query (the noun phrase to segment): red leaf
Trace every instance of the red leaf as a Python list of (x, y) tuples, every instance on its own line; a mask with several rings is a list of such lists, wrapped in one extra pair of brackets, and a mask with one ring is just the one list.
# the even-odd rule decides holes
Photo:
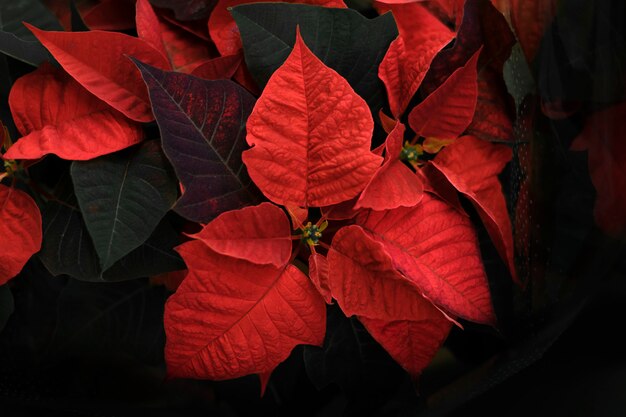
[(82, 15), (83, 20), (88, 27), (93, 30), (101, 30), (116, 31), (133, 29), (135, 25), (135, 17), (134, 2), (131, 0), (102, 0), (100, 3), (85, 11)]
[(329, 285), (329, 265), (327, 259), (322, 255), (318, 253), (312, 253), (309, 258), (309, 276), (314, 285), (324, 299), (327, 304), (332, 304), (332, 297)]
[(308, 209), (295, 206), (288, 206), (286, 208), (291, 219), (293, 231), (303, 226), (306, 221), (308, 217)]
[(545, 31), (551, 23), (555, 16), (559, 0), (511, 0), (510, 11), (511, 22), (524, 53), (528, 62), (532, 62), (538, 50)]
[[(450, 314), (478, 323), (495, 324), (495, 319), (488, 286), (473, 225), (467, 217), (460, 214), (452, 207), (426, 193), (419, 204), (411, 208), (400, 208), (383, 212), (368, 211), (357, 217), (357, 222), (373, 237), (384, 245), (385, 250), (391, 257), (394, 267), (403, 274), (417, 286), (425, 297)], [(331, 271), (335, 270), (331, 263)]]
[(236, 55), (232, 55), (214, 58), (204, 62), (194, 68), (190, 75), (192, 75), (208, 80), (228, 79), (232, 78), (242, 62), (242, 57), (240, 53)]
[(514, 261), (514, 250), (511, 223), (501, 185), (497, 176), (512, 157), (512, 152), (510, 148), (504, 145), (497, 145), (468, 136), (464, 136), (440, 152), (433, 162), (433, 166), (447, 177), (449, 182), (460, 192), (467, 196), (476, 208), (498, 252), (507, 265), (515, 281), (518, 282)]
[(392, 356), (400, 365), (416, 377), (430, 361), (447, 335), (451, 325), (450, 321), (428, 301), (422, 297), (420, 288), (397, 271), (383, 244), (372, 240), (360, 226), (349, 226), (341, 229), (335, 236), (328, 255), (329, 267), (329, 279), (332, 295), (347, 316), (357, 315), (371, 334)]
[[(133, 120), (144, 122), (154, 120), (151, 110), (147, 91), (137, 67), (126, 57), (131, 56), (145, 63), (164, 69), (169, 66), (165, 58), (157, 51), (142, 40), (120, 33), (99, 31), (81, 32), (66, 32), (42, 31), (26, 23), (25, 24), (68, 73), (89, 91)], [(97, 59), (94, 59), (94, 48), (97, 48)]]
[(298, 33), (294, 48), (285, 62), (270, 79), (248, 120), (247, 127), (247, 141), (253, 148), (243, 153), (243, 160), (253, 181), (270, 200), (278, 204), (305, 207), (317, 207), (339, 203), (356, 196), (365, 186), (380, 164), (380, 158), (369, 151), (373, 122), (370, 111), (365, 101), (354, 92), (346, 80), (322, 63), (306, 46)]
[(458, 69), (438, 88), (410, 112), (408, 120), (411, 127), (418, 135), (425, 137), (433, 137), (443, 139), (454, 139), (464, 132), (471, 122), (475, 111), (478, 93), (477, 88), (477, 71), (476, 67), (481, 50), (479, 49), (464, 66)]
[(384, 131), (388, 134), (393, 130), (397, 123), (397, 120), (394, 119), (386, 115), (381, 108), (379, 111), (379, 118)]
[[(228, 9), (243, 4), (263, 2), (265, 0), (219, 0), (212, 12), (208, 22), (209, 32), (212, 39), (221, 55), (231, 55), (239, 53), (242, 47), (239, 31)], [(342, 8), (346, 7), (345, 3), (341, 0), (289, 0), (285, 3), (311, 4), (325, 7)]]
[(0, 235), (4, 243), (0, 252), (0, 285), (4, 284), (20, 272), (23, 267), (33, 254), (39, 251), (42, 241), (42, 220), (38, 207), (29, 195), (19, 190), (0, 185)]
[(23, 137), (8, 150), (5, 156), (10, 159), (37, 159), (47, 154), (52, 153), (66, 160), (87, 160), (123, 149), (141, 141), (144, 135), (140, 125), (131, 121), (91, 94), (62, 70), (45, 64), (36, 70), (18, 79), (13, 86), (9, 98), (9, 102), (15, 123)]
[(400, 28), (400, 36), (392, 42), (379, 68), (379, 77), (385, 85), (387, 92), (392, 115), (397, 119), (403, 114), (409, 102), (418, 89), (428, 70), (432, 61), (439, 51), (453, 39), (454, 33), (424, 8), (416, 4), (412, 8), (412, 25), (414, 29), (410, 31)]
[(138, 36), (159, 51), (168, 59), (171, 64), (172, 69), (183, 72), (189, 73), (196, 67), (211, 57), (208, 43), (185, 30), (162, 19), (157, 15), (148, 0), (138, 0), (136, 5), (137, 9), (136, 16), (137, 28)]
[(584, 129), (572, 144), (571, 149), (577, 151), (588, 150), (588, 162), (591, 179), (597, 193), (594, 209), (594, 216), (597, 224), (607, 234), (614, 237), (626, 237), (626, 142), (623, 137), (626, 123), (626, 103), (621, 103), (617, 105), (595, 113), (586, 121)]
[(270, 203), (263, 203), (257, 206), (248, 207), (223, 213), (206, 225), (200, 232), (193, 236), (207, 245), (215, 252), (232, 257), (249, 261), (258, 264), (271, 264), (277, 267), (283, 266), (289, 261), (292, 247), (291, 232), (289, 220), (284, 212), (276, 206)]
[(508, 94), (501, 74), (490, 68), (485, 68), (478, 74), (478, 95), (474, 117), (468, 129), (468, 133), (481, 139), (498, 142), (511, 142), (513, 139), (513, 134), (512, 113)]
[(322, 345), (325, 331), (325, 304), (308, 278), (293, 265), (279, 267), (258, 265), (217, 254), (200, 241), (191, 241), (180, 246), (179, 250), (189, 269), (189, 273), (175, 294), (166, 302), (164, 322), (167, 337), (165, 356), (169, 375), (176, 377), (207, 378), (217, 380), (229, 379), (251, 374), (267, 374), (285, 359), (297, 344)]
[(359, 319), (373, 338), (387, 351), (394, 360), (398, 363), (415, 379), (420, 375), (423, 370), (431, 361), (449, 334), (452, 324), (436, 308), (432, 307), (429, 311), (433, 314), (424, 316), (419, 320), (413, 320), (387, 321), (361, 317)]
[(355, 209), (357, 198), (352, 199), (334, 205), (323, 207), (321, 209), (322, 214), (325, 219), (330, 220), (348, 220), (354, 218), (358, 214), (359, 210)]
[(354, 208), (370, 208), (374, 210), (387, 210), (402, 206), (411, 207), (415, 205), (421, 200), (423, 192), (423, 186), (416, 174), (399, 159), (403, 144), (405, 127), (399, 121), (386, 140), (386, 152), (385, 161), (368, 183), (357, 202)]

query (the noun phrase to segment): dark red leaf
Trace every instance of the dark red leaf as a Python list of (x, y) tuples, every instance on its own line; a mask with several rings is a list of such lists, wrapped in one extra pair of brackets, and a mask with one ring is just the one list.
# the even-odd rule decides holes
[(511, 223), (507, 208), (506, 202), (498, 176), (504, 167), (512, 159), (512, 152), (510, 148), (504, 145), (497, 145), (468, 136), (464, 136), (440, 152), (432, 163), (435, 168), (445, 175), (448, 181), (460, 192), (467, 196), (476, 208), (498, 252), (507, 265), (515, 281), (518, 281), (514, 261), (514, 249)]
[(179, 246), (179, 250), (189, 269), (189, 273), (175, 294), (168, 299), (165, 309), (164, 324), (167, 338), (165, 356), (169, 375), (174, 377), (203, 378), (218, 380), (235, 378), (250, 374), (268, 374), (285, 359), (297, 344), (321, 345), (325, 334), (325, 303), (309, 279), (293, 265), (284, 265), (279, 268), (254, 264), (217, 254), (202, 242), (192, 241)]
[(170, 291), (174, 292), (180, 285), (186, 276), (188, 272), (187, 269), (169, 272), (150, 277), (150, 281), (151, 285), (162, 285), (166, 287)]
[(478, 95), (477, 84), (477, 64), (480, 53), (480, 48), (464, 66), (458, 69), (438, 88), (410, 112), (408, 120), (411, 127), (418, 135), (425, 137), (433, 137), (441, 139), (454, 139), (461, 135), (470, 124), (474, 115)]
[(135, 25), (135, 13), (133, 0), (102, 0), (97, 4), (81, 13), (82, 19), (89, 28), (93, 30), (101, 30), (116, 31), (133, 29)]
[[(372, 237), (382, 244), (385, 250), (391, 257), (394, 267), (410, 280), (421, 292), (428, 299), (451, 315), (479, 323), (495, 325), (495, 317), (474, 227), (466, 216), (461, 215), (452, 207), (435, 197), (425, 194), (418, 206), (381, 212), (369, 211), (358, 215), (357, 221)], [(331, 262), (331, 272), (335, 268)]]
[(137, 30), (139, 37), (161, 52), (169, 61), (172, 69), (183, 72), (189, 73), (197, 66), (211, 58), (209, 47), (209, 43), (204, 40), (177, 26), (158, 16), (153, 9), (148, 0), (138, 0), (136, 5), (137, 9), (136, 14)]
[(623, 137), (623, 133), (626, 126), (626, 103), (621, 103), (617, 105), (595, 113), (587, 119), (584, 129), (572, 144), (571, 149), (577, 151), (588, 150), (588, 164), (592, 182), (597, 192), (594, 210), (594, 216), (597, 224), (607, 234), (614, 237), (626, 237), (626, 142)]
[(190, 74), (207, 80), (231, 79), (242, 63), (242, 57), (240, 53), (236, 55), (224, 56), (211, 59), (202, 63), (194, 68)]
[(154, 6), (159, 7), (168, 8), (174, 12), (176, 19), (183, 21), (190, 21), (202, 19), (206, 19), (211, 11), (215, 4), (215, 0), (150, 0)]
[(510, 12), (511, 22), (524, 53), (528, 62), (533, 61), (539, 48), (544, 33), (555, 17), (559, 0), (510, 0)]
[(274, 74), (266, 86), (249, 119), (247, 141), (253, 148), (244, 152), (243, 159), (254, 182), (269, 199), (278, 204), (305, 207), (319, 207), (338, 203), (348, 200), (361, 192), (380, 164), (382, 159), (369, 151), (374, 122), (366, 102), (354, 92), (346, 80), (322, 63), (306, 46), (298, 33), (294, 48), (285, 62)]
[(363, 208), (369, 208), (375, 210), (387, 210), (402, 206), (411, 207), (417, 204), (421, 200), (423, 192), (423, 186), (417, 175), (399, 159), (403, 145), (405, 128), (403, 124), (399, 122), (386, 139), (386, 150), (385, 161), (371, 179), (363, 191), (355, 206), (356, 209)]
[(423, 85), (424, 94), (430, 94), (439, 86), (458, 68), (465, 64), (476, 51), (482, 46), (483, 50), (478, 63), (479, 71), (485, 66), (489, 66), (500, 73), (505, 62), (508, 58), (516, 40), (504, 16), (487, 0), (466, 1), (463, 16), (463, 20), (457, 34), (457, 38), (453, 46), (441, 52), (432, 60), (431, 69), (424, 80)]
[(478, 74), (478, 94), (476, 108), (473, 119), (468, 129), (468, 133), (482, 139), (494, 142), (509, 142), (513, 140), (513, 130), (512, 115), (514, 112), (511, 108), (508, 93), (501, 74), (490, 68), (485, 68)]
[[(412, 375), (417, 376), (430, 361), (447, 335), (451, 325), (450, 321), (427, 300), (421, 294), (421, 289), (413, 282), (400, 274), (385, 249), (385, 245), (372, 239), (358, 226), (349, 226), (341, 229), (335, 236), (328, 255), (329, 269), (329, 281), (332, 295), (347, 316), (357, 315), (374, 338)], [(411, 330), (410, 333), (401, 333), (400, 329)]]
[(23, 136), (5, 153), (8, 159), (37, 159), (51, 153), (68, 160), (86, 160), (117, 151), (137, 143), (143, 139), (143, 130), (139, 124), (131, 121), (86, 90), (61, 69), (45, 64), (36, 70), (18, 79), (13, 86), (9, 98), (9, 103), (16, 126)]
[(245, 147), (245, 131), (246, 121), (254, 104), (254, 98), (242, 88), (229, 80), (208, 81), (184, 74), (173, 72), (165, 72), (137, 62), (149, 90), (155, 116), (160, 129), (164, 152), (172, 164), (184, 189), (183, 194), (174, 207), (180, 215), (197, 222), (207, 222), (222, 212), (252, 204), (257, 200), (256, 193), (251, 187), (251, 182), (241, 160), (241, 154)]
[[(228, 9), (243, 4), (263, 2), (265, 0), (219, 0), (212, 12), (208, 23), (209, 31), (211, 38), (222, 56), (236, 54), (241, 51), (242, 45), (239, 31)], [(341, 0), (288, 0), (287, 3), (293, 3), (317, 5), (325, 7), (346, 8), (345, 3)]]
[(36, 204), (30, 196), (22, 191), (0, 184), (0, 234), (3, 244), (0, 253), (0, 285), (4, 284), (20, 272), (23, 267), (33, 254), (39, 251), (42, 241), (42, 221), (40, 212)]
[(200, 232), (192, 236), (207, 245), (215, 252), (235, 258), (249, 261), (258, 264), (271, 264), (277, 267), (285, 265), (290, 259), (292, 246), (291, 231), (289, 220), (283, 210), (270, 203), (262, 203), (261, 205), (225, 212), (206, 225)]
[[(146, 122), (154, 119), (150, 107), (150, 103), (145, 85), (141, 81), (141, 74), (128, 58), (130, 56), (154, 66), (164, 69), (169, 66), (166, 59), (152, 47), (140, 39), (119, 33), (99, 31), (81, 32), (45, 32), (25, 23), (28, 27), (68, 73), (89, 91), (133, 120)], [(94, 49), (97, 45), (97, 59), (94, 59)]]
[(387, 92), (392, 115), (397, 119), (403, 114), (409, 102), (416, 92), (429, 69), (432, 61), (439, 51), (453, 39), (454, 33), (436, 18), (427, 10), (418, 4), (410, 4), (412, 29), (404, 29), (400, 26), (400, 36), (392, 42), (379, 68), (379, 76), (385, 85)]

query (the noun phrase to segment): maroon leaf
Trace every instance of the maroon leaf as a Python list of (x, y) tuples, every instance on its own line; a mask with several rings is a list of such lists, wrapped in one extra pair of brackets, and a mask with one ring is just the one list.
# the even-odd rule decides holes
[(242, 88), (229, 80), (208, 81), (184, 74), (164, 71), (136, 61), (149, 91), (154, 113), (161, 131), (163, 148), (184, 188), (183, 194), (173, 209), (183, 216), (196, 222), (207, 222), (222, 212), (254, 203), (256, 199), (251, 183), (241, 159), (241, 153), (245, 149), (246, 121), (254, 104), (254, 98)]

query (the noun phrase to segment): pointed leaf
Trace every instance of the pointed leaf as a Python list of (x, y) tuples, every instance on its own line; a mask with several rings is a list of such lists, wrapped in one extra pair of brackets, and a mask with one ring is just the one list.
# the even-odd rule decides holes
[[(97, 31), (71, 33), (67, 32), (46, 32), (29, 25), (26, 25), (68, 73), (90, 92), (135, 121), (146, 122), (153, 120), (146, 88), (141, 81), (139, 72), (126, 56), (131, 56), (156, 67), (167, 68), (168, 64), (165, 58), (152, 47), (141, 40), (121, 33)], [(98, 45), (98, 59), (94, 59), (93, 45)]]
[(417, 30), (402, 33), (397, 39), (392, 42), (378, 70), (378, 75), (385, 85), (392, 115), (397, 119), (403, 114), (407, 106), (419, 87), (430, 67), (431, 62), (441, 49), (445, 47), (454, 37), (454, 33), (424, 8), (415, 8), (414, 24)]
[(422, 294), (436, 305), (451, 315), (479, 323), (494, 324), (495, 318), (488, 285), (473, 225), (467, 217), (460, 214), (453, 208), (435, 197), (425, 194), (417, 206), (410, 208), (400, 208), (383, 212), (368, 211), (357, 217), (357, 222), (375, 239), (382, 244), (392, 260), (394, 267), (419, 288)]
[(255, 373), (262, 374), (270, 372), (287, 357), (293, 348), (299, 344), (322, 345), (325, 329), (325, 304), (315, 288), (305, 275), (292, 265), (279, 267), (258, 265), (217, 254), (200, 241), (191, 241), (180, 246), (179, 250), (189, 269), (189, 274), (175, 293), (166, 303), (164, 322), (167, 338), (165, 354), (169, 375), (176, 377), (206, 378), (217, 380), (229, 379)]
[(235, 73), (242, 63), (242, 56), (239, 54), (235, 55), (224, 56), (211, 59), (202, 63), (193, 69), (191, 75), (208, 80), (231, 79), (235, 74)]
[(501, 185), (497, 176), (511, 159), (512, 155), (511, 149), (504, 145), (497, 145), (468, 136), (464, 136), (440, 152), (432, 163), (439, 170), (457, 190), (467, 196), (476, 208), (498, 252), (507, 265), (513, 277), (517, 282), (517, 277), (514, 261), (514, 249), (511, 223)]
[(71, 172), (77, 198), (86, 224), (100, 259), (100, 263), (103, 269), (107, 269), (124, 256), (145, 242), (152, 233), (160, 221), (176, 200), (177, 184), (156, 141), (148, 141), (138, 149), (134, 149), (130, 152), (118, 153), (86, 162), (76, 162), (72, 164)]
[(251, 182), (241, 161), (241, 153), (245, 148), (246, 121), (254, 104), (254, 98), (246, 91), (231, 81), (206, 81), (184, 74), (161, 71), (135, 60), (149, 89), (154, 112), (161, 134), (163, 148), (184, 188), (183, 196), (176, 202), (175, 210), (181, 215), (195, 222), (207, 222), (222, 212), (255, 203), (256, 197), (251, 190)]
[(215, 4), (215, 0), (149, 0), (154, 6), (171, 9), (175, 14), (176, 19), (183, 21), (194, 20), (205, 18), (208, 16)]
[(330, 272), (329, 279), (332, 294), (346, 315), (357, 315), (373, 337), (383, 346), (400, 365), (416, 377), (430, 361), (447, 335), (452, 323), (428, 301), (420, 294), (421, 290), (411, 281), (402, 276), (395, 268), (391, 259), (385, 250), (384, 245), (371, 239), (360, 226), (349, 226), (341, 229), (335, 236), (328, 256)]
[(82, 15), (84, 21), (88, 27), (94, 30), (119, 31), (133, 29), (135, 25), (134, 12), (134, 0), (101, 0), (99, 3), (84, 11)]
[(249, 119), (247, 141), (253, 148), (244, 152), (243, 159), (254, 182), (269, 199), (278, 204), (305, 207), (330, 205), (347, 200), (357, 195), (364, 187), (380, 163), (380, 158), (369, 151), (373, 122), (368, 106), (336, 72), (325, 66), (306, 46), (299, 35), (294, 48), (286, 62), (273, 76), (258, 101)]
[(211, 58), (209, 47), (209, 43), (202, 39), (158, 16), (153, 9), (148, 0), (138, 0), (136, 4), (137, 12), (136, 16), (137, 30), (139, 37), (144, 40), (158, 51), (169, 60), (172, 69), (183, 72), (189, 73), (201, 63)]
[[(258, 3), (262, 0), (219, 0), (212, 12), (208, 23), (210, 35), (221, 55), (231, 55), (237, 53), (242, 49), (242, 45), (239, 30), (230, 12), (230, 9), (243, 4)], [(292, 3), (316, 5), (331, 8), (346, 8), (345, 3), (341, 0), (289, 0), (284, 3)]]
[(304, 40), (313, 53), (327, 66), (335, 70), (348, 81), (354, 89), (368, 104), (375, 115), (385, 103), (384, 87), (378, 78), (376, 71), (390, 43), (398, 34), (391, 14), (371, 19), (367, 19), (355, 10), (319, 7), (295, 4), (258, 4), (237, 6), (232, 12), (241, 33), (247, 65), (260, 87), (264, 88), (271, 76), (285, 61), (295, 43), (295, 27), (299, 27)]
[(42, 215), (45, 233), (39, 258), (51, 274), (56, 275), (66, 274), (79, 280), (95, 282), (104, 282), (128, 280), (178, 270), (185, 267), (179, 255), (171, 249), (180, 243), (177, 233), (169, 223), (164, 220), (157, 228), (148, 241), (119, 261), (106, 271), (101, 270), (98, 257), (78, 207), (66, 202), (48, 201)]
[(7, 152), (5, 156), (10, 159), (38, 159), (47, 154), (51, 153), (68, 160), (86, 160), (117, 151), (137, 143), (143, 139), (143, 132), (140, 125), (130, 120), (91, 94), (62, 70), (46, 64), (36, 70), (18, 79), (13, 86), (9, 98), (9, 102), (16, 126), (23, 136)]
[(558, 0), (511, 0), (510, 11), (511, 22), (521, 45), (528, 62), (533, 61), (539, 48), (544, 33), (554, 19), (557, 10)]
[(364, 189), (355, 206), (356, 209), (363, 208), (370, 208), (374, 210), (387, 210), (402, 206), (411, 207), (415, 205), (421, 200), (423, 192), (423, 186), (419, 178), (400, 159), (400, 155), (403, 144), (405, 127), (399, 121), (386, 140), (386, 152), (385, 161)]
[(477, 86), (477, 71), (476, 67), (481, 50), (479, 49), (465, 65), (457, 70), (436, 90), (410, 112), (408, 120), (411, 127), (418, 135), (425, 137), (434, 137), (444, 139), (454, 139), (461, 135), (470, 124), (473, 118), (476, 106), (478, 93)]
[(316, 288), (322, 296), (327, 304), (331, 304), (332, 300), (332, 296), (329, 285), (329, 265), (326, 257), (318, 253), (313, 253), (309, 258), (309, 276)]
[(289, 220), (284, 212), (278, 207), (270, 203), (263, 203), (257, 206), (248, 207), (223, 213), (208, 224), (198, 233), (192, 236), (207, 245), (215, 252), (228, 256), (258, 264), (269, 264), (279, 267), (286, 264), (290, 260), (292, 246), (291, 231)]
[(30, 257), (40, 249), (42, 240), (42, 223), (40, 211), (33, 199), (25, 192), (0, 184), (0, 234), (3, 244), (0, 253), (0, 286), (19, 273)]
[(484, 140), (488, 140), (494, 142), (509, 142), (513, 141), (513, 131), (512, 114), (514, 114), (502, 75), (490, 68), (484, 68), (478, 76), (478, 94), (475, 113), (472, 122), (468, 128), (468, 133)]
[(427, 315), (419, 320), (386, 321), (364, 317), (358, 317), (367, 330), (381, 345), (415, 380), (430, 363), (441, 346), (446, 339), (452, 326), (451, 322), (444, 317), (436, 308), (431, 307), (431, 315)]
[(479, 69), (488, 66), (501, 73), (504, 62), (508, 59), (512, 47), (515, 42), (515, 38), (505, 18), (492, 4), (489, 0), (466, 1), (463, 13), (463, 19), (457, 33), (457, 38), (452, 47), (441, 51), (432, 62), (431, 69), (424, 80), (422, 87), (425, 94), (430, 94), (439, 86), (457, 69), (464, 65), (482, 46), (483, 50), (478, 65)]

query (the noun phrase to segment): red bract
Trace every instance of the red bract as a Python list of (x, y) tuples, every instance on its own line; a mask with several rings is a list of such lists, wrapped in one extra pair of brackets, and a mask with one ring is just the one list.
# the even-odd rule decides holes
[(191, 75), (197, 76), (197, 77), (209, 80), (228, 79), (232, 78), (235, 73), (242, 63), (243, 58), (240, 54), (234, 55), (224, 56), (211, 59), (197, 66), (192, 70)]
[(409, 207), (414, 206), (422, 199), (423, 186), (418, 176), (399, 159), (403, 145), (405, 128), (403, 124), (398, 122), (386, 141), (386, 151), (385, 160), (383, 164), (372, 178), (363, 191), (354, 208), (370, 208), (376, 210), (387, 210), (402, 206)]
[(510, 16), (513, 27), (528, 62), (532, 62), (535, 57), (541, 43), (544, 33), (555, 17), (559, 0), (511, 0), (510, 5)]
[(0, 234), (3, 244), (0, 253), (0, 286), (19, 273), (30, 257), (40, 249), (42, 241), (42, 220), (38, 207), (31, 197), (22, 191), (0, 184)]
[(187, 31), (159, 17), (155, 12), (148, 0), (138, 0), (136, 4), (136, 22), (139, 38), (144, 40), (160, 52), (165, 58), (169, 60), (172, 69), (188, 73), (204, 62), (211, 58), (208, 47), (209, 43), (204, 40), (199, 38)]
[(201, 232), (192, 236), (208, 245), (214, 252), (259, 264), (269, 264), (279, 267), (286, 264), (289, 260), (292, 248), (291, 231), (289, 220), (283, 211), (270, 203), (262, 203), (261, 205), (223, 213), (203, 228)]
[(134, 9), (132, 0), (102, 0), (97, 4), (82, 13), (82, 18), (87, 26), (91, 29), (96, 30), (126, 30), (134, 28)]
[[(209, 32), (211, 37), (221, 55), (230, 55), (235, 54), (241, 51), (242, 47), (239, 31), (228, 9), (243, 4), (262, 2), (262, 0), (219, 0), (212, 12), (208, 22)], [(341, 0), (294, 0), (296, 1), (285, 1), (291, 3), (308, 4), (329, 7), (346, 8), (345, 3)]]
[(434, 137), (444, 139), (454, 139), (464, 132), (471, 122), (475, 111), (477, 99), (477, 64), (481, 49), (478, 50), (465, 65), (457, 70), (438, 88), (410, 112), (408, 120), (411, 127), (417, 134), (426, 137)]
[(46, 64), (17, 80), (11, 90), (9, 102), (15, 123), (23, 137), (19, 140), (6, 152), (5, 157), (9, 159), (37, 159), (51, 153), (68, 160), (86, 160), (117, 151), (137, 143), (143, 138), (143, 132), (140, 125), (130, 120), (91, 94), (62, 70)]
[(313, 253), (309, 258), (309, 276), (316, 288), (323, 297), (326, 303), (330, 304), (332, 301), (332, 296), (329, 284), (329, 266), (327, 258), (318, 253)]
[[(154, 120), (151, 110), (147, 90), (137, 69), (127, 57), (131, 56), (145, 63), (164, 69), (169, 66), (167, 60), (155, 49), (140, 39), (119, 33), (99, 31), (81, 32), (46, 32), (25, 24), (68, 73), (84, 87), (98, 97), (133, 120), (144, 122)], [(97, 57), (93, 56), (97, 50)]]
[(321, 345), (325, 332), (325, 304), (308, 278), (293, 265), (271, 266), (260, 265), (217, 254), (201, 241), (190, 241), (179, 247), (179, 252), (183, 257), (189, 269), (189, 273), (177, 291), (166, 303), (164, 324), (167, 336), (165, 352), (169, 376), (207, 378), (218, 380), (234, 378), (254, 373), (267, 375), (281, 362), (286, 359), (293, 347), (299, 344)]
[(429, 68), (432, 61), (439, 51), (453, 39), (454, 33), (436, 18), (427, 10), (417, 3), (410, 5), (414, 13), (413, 26), (410, 30), (400, 28), (400, 36), (392, 42), (379, 68), (379, 76), (385, 85), (392, 114), (395, 118), (399, 118), (404, 112), (411, 99), (417, 91)]
[(491, 68), (484, 68), (478, 76), (478, 94), (475, 113), (472, 121), (467, 130), (469, 134), (494, 142), (508, 142), (513, 140), (513, 121), (512, 115), (514, 111), (510, 105), (508, 93), (501, 75)]
[(455, 188), (469, 198), (475, 207), (500, 255), (507, 265), (514, 279), (517, 280), (513, 256), (514, 250), (511, 224), (503, 192), (498, 178), (499, 174), (512, 157), (512, 152), (510, 148), (504, 145), (497, 145), (468, 136), (464, 136), (440, 152), (432, 163), (435, 168), (440, 171)]
[(495, 317), (490, 297), (489, 289), (482, 262), (474, 228), (469, 219), (436, 197), (425, 194), (418, 206), (407, 208), (402, 208), (381, 212), (369, 211), (357, 216), (357, 223), (373, 238), (381, 243), (392, 260), (394, 267), (410, 280), (421, 292), (428, 299), (451, 315), (479, 323), (495, 325)]
[(417, 376), (430, 361), (447, 335), (451, 325), (449, 320), (421, 295), (421, 289), (411, 280), (406, 278), (398, 272), (383, 243), (372, 240), (360, 226), (348, 226), (339, 231), (334, 238), (328, 257), (329, 261), (329, 278), (331, 293), (347, 316), (357, 315), (374, 338), (413, 376)]
[(247, 141), (253, 148), (243, 153), (243, 160), (253, 181), (270, 200), (278, 204), (306, 207), (317, 207), (339, 203), (356, 196), (365, 186), (380, 164), (382, 159), (369, 151), (373, 122), (368, 105), (352, 89), (345, 79), (323, 64), (306, 46), (298, 33), (294, 48), (285, 62), (272, 76), (248, 120), (248, 130)]
[(626, 122), (626, 103), (622, 103), (595, 113), (587, 120), (584, 129), (572, 144), (571, 149), (577, 151), (588, 150), (588, 164), (592, 182), (597, 192), (594, 210), (594, 216), (597, 224), (607, 234), (614, 237), (626, 237), (626, 142), (623, 137), (623, 133)]

